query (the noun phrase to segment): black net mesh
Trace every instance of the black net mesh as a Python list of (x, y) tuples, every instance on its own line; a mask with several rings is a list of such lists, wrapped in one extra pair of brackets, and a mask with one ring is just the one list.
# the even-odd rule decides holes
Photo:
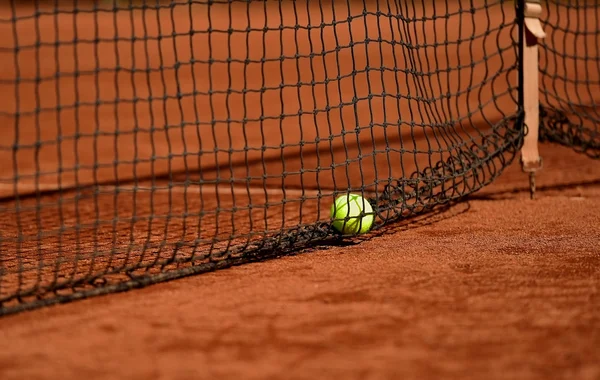
[(367, 196), (375, 209), (375, 228), (458, 199), (491, 182), (512, 161), (522, 142), (518, 108), (518, 29), (513, 1), (397, 1), (254, 1), (92, 2), (59, 0), (40, 2), (11, 1), (0, 4), (0, 161), (0, 314), (115, 291), (269, 257), (340, 239), (330, 226), (329, 208), (336, 196), (352, 191)]
[(541, 41), (540, 58), (540, 68), (542, 75), (540, 91), (541, 113), (540, 140), (556, 142), (573, 148), (594, 158), (600, 158), (600, 111), (597, 107), (600, 103), (600, 6), (597, 1), (581, 0), (549, 0), (544, 4), (545, 12), (543, 24), (547, 37)]

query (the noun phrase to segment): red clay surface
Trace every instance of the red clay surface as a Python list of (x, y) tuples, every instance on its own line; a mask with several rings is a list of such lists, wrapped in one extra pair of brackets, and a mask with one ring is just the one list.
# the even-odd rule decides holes
[(500, 181), (469, 200), (427, 221), (396, 226), (396, 231), (350, 247), (332, 249), (243, 266), (132, 291), (0, 318), (0, 378), (5, 379), (148, 379), (197, 379), (201, 378), (294, 379), (334, 378), (357, 379), (394, 378), (417, 379), (599, 379), (600, 371), (597, 348), (600, 344), (600, 164), (562, 148), (543, 146), (547, 165), (540, 177), (539, 199), (529, 201), (525, 179), (516, 164)]
[[(448, 210), (390, 227), (385, 234), (348, 247), (337, 247), (211, 273), (131, 291), (0, 318), (0, 379), (100, 379), (333, 378), (356, 379), (387, 378), (428, 379), (600, 379), (597, 349), (600, 344), (600, 163), (557, 146), (542, 146), (546, 166), (539, 176), (539, 199), (528, 200), (527, 179), (516, 163), (492, 185)], [(151, 124), (176, 126), (183, 120), (194, 120), (195, 106), (207, 113), (209, 96), (181, 99), (182, 111), (173, 99), (132, 107), (129, 103), (78, 106), (79, 125), (74, 110), (42, 111), (42, 120), (35, 120), (35, 86), (21, 83), (21, 98), (14, 96), (15, 87), (2, 81), (0, 122), (5, 124), (0, 161), (19, 161), (19, 192), (31, 192), (36, 184), (47, 189), (92, 181), (92, 163), (105, 165), (94, 173), (109, 187), (114, 179), (150, 174), (149, 156), (162, 156), (153, 169), (162, 173), (188, 165), (192, 172), (201, 166), (207, 178), (295, 172), (282, 184), (290, 187), (315, 184), (344, 187), (347, 182), (373, 184), (375, 179), (409, 174), (415, 166), (430, 159), (427, 149), (446, 149), (444, 142), (403, 127), (411, 139), (403, 141), (401, 132), (387, 140), (393, 146), (422, 150), (402, 168), (374, 155), (359, 161), (356, 146), (345, 152), (341, 131), (358, 125), (377, 124), (408, 110), (417, 110), (412, 121), (436, 122), (420, 102), (402, 98), (399, 105), (376, 99), (340, 111), (329, 124), (325, 112), (279, 121), (225, 125), (225, 117), (259, 117), (261, 102), (271, 104), (262, 114), (297, 113), (301, 102), (307, 110), (343, 103), (354, 96), (353, 81), (347, 78), (333, 84), (314, 86), (319, 95), (313, 100), (310, 86), (229, 97), (230, 110), (223, 94), (213, 95), (217, 107), (197, 120), (222, 120), (211, 139), (199, 139), (194, 128), (149, 131)], [(185, 213), (216, 204), (214, 189), (199, 189), (182, 205), (183, 194), (170, 206), (165, 193), (153, 210), (142, 192), (135, 212), (125, 196), (115, 205), (109, 193), (98, 208), (91, 202), (81, 202), (79, 216), (72, 201), (58, 207), (54, 198), (39, 214), (22, 212), (24, 231), (35, 238), (38, 215), (45, 230), (55, 230), (59, 213), (68, 227), (86, 220), (124, 218), (117, 240), (126, 246), (131, 235), (137, 243), (193, 239), (201, 228), (191, 220), (186, 230), (179, 219), (165, 229), (162, 218), (150, 229), (145, 220), (130, 231), (128, 217)], [(42, 106), (50, 108), (79, 101), (114, 100), (117, 81), (122, 97), (175, 94), (176, 88), (160, 88), (161, 76), (153, 72), (147, 88), (144, 75), (104, 73), (97, 78), (89, 72), (76, 80), (67, 77), (41, 84)], [(95, 60), (92, 44), (80, 43), (77, 51), (67, 43), (58, 52), (50, 45), (39, 50), (50, 60), (38, 60), (33, 49), (24, 49), (20, 57), (23, 78), (56, 71), (56, 53), (64, 71), (73, 71), (72, 62), (81, 62), (80, 70), (114, 66), (116, 55), (126, 67), (142, 53), (125, 42), (117, 55), (109, 43), (99, 43), (100, 57)], [(513, 65), (512, 51), (494, 56), (499, 44), (510, 45), (510, 35), (499, 33), (471, 52), (467, 43), (456, 47), (450, 53), (417, 48), (425, 73), (436, 70), (426, 58), (440, 58), (449, 67), (492, 55), (488, 63), (450, 73), (435, 90), (443, 93), (472, 77), (480, 79)], [(199, 78), (214, 78), (214, 89), (242, 88), (245, 75), (248, 89), (309, 80), (310, 61), (302, 59), (280, 70), (278, 61), (266, 65), (269, 73), (285, 73), (266, 77), (267, 84), (261, 83), (260, 65), (243, 64), (230, 68), (237, 77), (229, 82), (226, 65), (216, 65), (212, 73), (202, 64), (196, 65)], [(465, 123), (481, 127), (515, 111), (505, 82), (494, 85), (457, 95), (449, 106), (436, 105), (454, 116), (479, 111)], [(123, 35), (168, 33), (191, 28), (184, 9), (178, 8), (173, 25), (168, 11), (161, 21), (149, 21), (145, 32), (139, 20), (132, 29), (128, 14), (113, 20), (111, 13), (101, 14), (99, 36), (112, 36), (116, 24)], [(409, 32), (430, 43), (434, 34), (454, 41), (488, 28), (487, 17), (495, 26), (512, 19), (497, 7), (472, 26), (468, 14), (463, 29), (448, 27), (443, 20), (422, 23)], [(367, 49), (341, 50), (339, 72), (318, 71), (316, 79), (351, 73), (353, 60), (362, 66), (395, 65), (392, 49), (373, 44)], [(261, 57), (266, 46), (270, 57), (296, 53), (294, 43), (282, 45), (274, 33), (267, 42), (256, 37), (248, 51), (227, 52), (228, 38), (215, 33), (213, 56)], [(269, 214), (236, 213), (236, 218), (254, 221), (264, 229), (297, 224), (299, 219), (295, 204), (271, 206)], [(166, 65), (188, 60), (192, 51), (206, 61), (205, 38), (200, 34), (192, 50), (185, 36), (165, 42)], [(339, 25), (341, 42), (348, 44), (350, 31), (358, 41), (375, 30), (384, 38), (392, 38), (393, 25), (377, 25), (375, 17), (367, 17), (369, 24)], [(358, 73), (355, 80), (359, 97), (379, 92), (395, 78), (393, 73)], [(31, 112), (20, 119), (21, 125), (43, 125), (42, 136), (23, 134), (18, 142), (23, 145), (16, 158), (11, 152), (17, 99), (20, 110)], [(85, 238), (83, 249), (111, 249), (111, 226)], [(209, 215), (203, 221), (207, 239), (218, 222), (224, 237), (231, 233), (231, 214)], [(385, 133), (376, 127), (359, 135), (371, 152), (383, 148)], [(283, 148), (279, 144), (320, 137), (337, 136), (333, 144), (312, 142), (301, 152), (308, 161), (300, 162), (298, 144)], [(240, 193), (218, 200), (229, 207), (261, 201), (261, 195)], [(76, 29), (80, 38), (94, 38), (94, 17), (84, 12)], [(14, 172), (11, 166), (0, 172), (0, 196), (11, 197)], [(310, 223), (327, 217), (318, 202), (303, 209), (302, 222)], [(209, 90), (203, 79), (194, 84), (190, 67), (180, 69), (185, 89)], [(299, 167), (325, 167), (346, 158), (353, 162), (347, 167), (300, 175)], [(54, 41), (55, 18), (41, 18), (42, 40)], [(245, 166), (244, 144), (270, 147)], [(66, 17), (57, 29), (62, 42), (73, 39), (73, 26)], [(214, 7), (216, 27), (226, 28), (230, 19), (225, 7)], [(47, 142), (39, 151), (42, 168), (33, 166), (34, 146), (25, 146), (39, 138)], [(20, 44), (32, 43), (37, 37), (26, 32), (34, 23), (21, 21)], [(276, 17), (268, 19), (271, 28), (295, 16), (289, 9), (281, 17), (273, 7)], [(414, 94), (417, 84), (409, 79), (391, 91)], [(333, 30), (325, 28), (325, 41), (313, 50), (334, 48)], [(14, 78), (14, 63), (2, 59), (2, 79)], [(300, 31), (300, 54), (310, 52), (308, 33)], [(0, 216), (4, 235), (10, 235), (12, 213)], [(205, 162), (185, 158), (180, 153), (204, 151)], [(235, 154), (208, 155), (215, 145), (233, 149)], [(258, 26), (266, 23), (259, 3), (252, 3)], [(140, 164), (110, 166), (117, 155), (120, 160), (141, 159)], [(191, 22), (197, 30), (205, 30), (207, 19), (200, 16)], [(43, 245), (51, 260), (55, 241), (46, 239)], [(156, 68), (158, 53), (140, 65)], [(166, 83), (175, 84), (175, 70), (166, 70)], [(339, 64), (329, 55), (319, 70)], [(298, 23), (320, 15), (311, 8)], [(481, 104), (493, 94), (504, 94), (493, 103)], [(316, 151), (329, 152), (333, 148), (337, 155), (317, 157)], [(38, 256), (33, 255), (29, 270), (37, 270)], [(0, 293), (15, 290), (8, 279)], [(228, 142), (228, 133), (247, 139)], [(94, 267), (86, 261), (79, 276)], [(293, 31), (279, 36), (293, 42)], [(76, 124), (84, 135), (73, 139)], [(67, 140), (51, 141), (61, 132)], [(280, 177), (268, 184), (282, 187)], [(323, 95), (328, 88), (334, 96), (327, 100)], [(115, 126), (124, 134), (114, 139)], [(280, 202), (281, 190), (270, 199)], [(287, 206), (285, 221), (278, 213)], [(244, 44), (241, 32), (234, 44)], [(36, 170), (47, 172), (36, 180)], [(4, 255), (6, 269), (12, 257)], [(134, 141), (141, 150), (131, 152)], [(368, 89), (367, 75), (375, 87)], [(57, 86), (61, 97), (53, 99)], [(395, 108), (396, 115), (382, 113)], [(179, 154), (167, 160), (169, 151)], [(297, 190), (287, 198), (299, 198)], [(150, 42), (155, 53), (159, 43)], [(134, 136), (132, 126), (142, 129)], [(75, 170), (77, 158), (83, 166)]]

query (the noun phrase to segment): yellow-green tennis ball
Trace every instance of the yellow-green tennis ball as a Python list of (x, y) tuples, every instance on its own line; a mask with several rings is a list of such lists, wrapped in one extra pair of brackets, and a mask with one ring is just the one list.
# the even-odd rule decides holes
[(332, 224), (335, 229), (345, 235), (350, 235), (368, 232), (372, 226), (374, 219), (373, 211), (372, 207), (368, 201), (359, 195), (355, 194), (347, 194), (337, 198), (331, 208), (331, 217), (333, 220)]

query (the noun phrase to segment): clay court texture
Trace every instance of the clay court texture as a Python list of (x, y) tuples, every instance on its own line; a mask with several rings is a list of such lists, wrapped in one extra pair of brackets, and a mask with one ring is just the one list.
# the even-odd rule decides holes
[[(543, 168), (538, 174), (536, 199), (530, 199), (528, 178), (518, 163), (518, 138), (511, 127), (517, 120), (518, 76), (515, 13), (513, 2), (489, 1), (464, 11), (464, 2), (292, 2), (288, 4), (268, 1), (180, 5), (155, 9), (94, 10), (91, 3), (78, 2), (79, 12), (55, 12), (55, 2), (0, 7), (0, 187), (1, 205), (0, 297), (6, 308), (81, 292), (81, 299), (0, 317), (0, 379), (280, 379), (600, 379), (600, 162), (596, 150), (542, 143)], [(327, 222), (334, 195), (350, 187), (377, 196), (392, 179), (423, 176), (477, 140), (489, 145), (481, 172), (450, 176), (440, 185), (448, 201), (430, 205), (404, 200), (400, 210), (388, 209), (372, 233), (352, 238), (315, 239), (319, 244), (275, 244), (278, 234)], [(598, 141), (597, 110), (599, 81), (597, 36), (590, 32), (550, 39), (541, 61), (541, 102), (581, 119), (586, 139)], [(188, 276), (123, 292), (126, 282), (182, 271)], [(596, 32), (599, 10), (567, 10), (580, 24)], [(106, 284), (116, 292), (88, 298)], [(251, 260), (243, 255), (246, 247), (260, 248)], [(548, 24), (565, 25), (565, 20), (554, 14)], [(274, 245), (269, 254), (260, 253), (265, 240)], [(399, 46), (391, 42), (403, 36), (415, 38)], [(590, 46), (589, 59), (582, 59), (581, 45)], [(559, 63), (551, 53), (566, 52)]]

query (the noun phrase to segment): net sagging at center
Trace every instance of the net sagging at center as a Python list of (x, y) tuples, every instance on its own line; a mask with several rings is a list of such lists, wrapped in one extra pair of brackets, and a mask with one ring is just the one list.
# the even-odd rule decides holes
[(331, 238), (329, 210), (335, 196), (350, 191), (364, 194), (375, 205), (377, 226), (416, 214), (467, 195), (491, 182), (515, 157), (523, 136), (518, 124), (518, 31), (513, 4), (502, 1), (241, 1), (133, 2), (9, 2), (0, 7), (0, 65), (0, 118), (2, 125), (0, 187), (0, 252), (0, 305), (8, 311), (123, 289), (282, 253)]

